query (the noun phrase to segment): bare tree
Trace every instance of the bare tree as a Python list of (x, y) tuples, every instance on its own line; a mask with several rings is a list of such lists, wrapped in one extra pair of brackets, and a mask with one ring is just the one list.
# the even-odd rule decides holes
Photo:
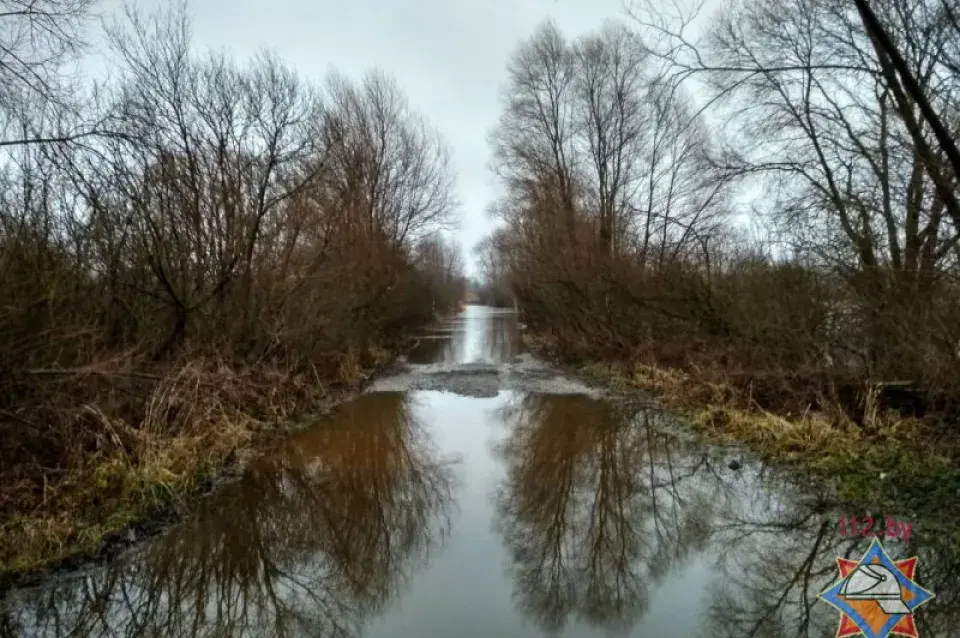
[(591, 196), (590, 207), (598, 214), (600, 247), (603, 252), (617, 252), (616, 241), (622, 241), (632, 192), (637, 186), (637, 165), (641, 160), (644, 136), (649, 134), (645, 126), (644, 100), (645, 96), (644, 51), (641, 41), (622, 24), (610, 23), (600, 32), (577, 42), (573, 49), (576, 65), (574, 90), (578, 114), (580, 137), (584, 138), (589, 175), (586, 179)]
[(87, 48), (81, 32), (90, 20), (95, 0), (3, 0), (0, 5), (0, 119), (4, 134), (0, 138), (0, 147), (75, 140), (92, 134), (94, 130), (90, 124), (76, 122), (79, 107), (74, 96), (79, 87), (64, 76), (64, 68)]
[[(302, 167), (315, 147), (309, 135), (318, 107), (317, 97), (274, 57), (263, 55), (248, 69), (240, 69), (222, 57), (197, 62), (189, 52), (189, 27), (183, 4), (149, 23), (132, 9), (128, 10), (129, 31), (115, 26), (111, 32), (113, 46), (125, 65), (121, 91), (110, 115), (116, 129), (124, 131), (124, 138), (106, 142), (105, 147), (111, 158), (107, 178), (128, 202), (120, 209), (107, 210), (103, 205), (97, 213), (113, 216), (115, 227), (122, 227), (124, 218), (136, 228), (137, 248), (153, 277), (146, 290), (171, 310), (172, 328), (157, 353), (161, 356), (184, 341), (192, 315), (214, 302), (221, 308), (231, 291), (239, 295), (244, 329), (249, 325), (253, 265), (265, 220), (316, 176)], [(95, 205), (95, 192), (87, 193)]]
[[(929, 142), (930, 128), (917, 120), (896, 79), (862, 27), (854, 6), (830, 0), (786, 0), (776, 3), (736, 2), (716, 17), (702, 47), (687, 39), (685, 22), (673, 27), (650, 11), (636, 17), (653, 33), (652, 54), (667, 63), (674, 83), (696, 76), (706, 81), (713, 91), (708, 104), (719, 105), (732, 133), (722, 168), (741, 175), (764, 176), (767, 189), (778, 196), (768, 199), (764, 208), (780, 217), (782, 232), (799, 252), (815, 256), (844, 275), (866, 308), (868, 366), (880, 372), (879, 351), (890, 346), (891, 330), (899, 333), (929, 306), (931, 288), (951, 265), (958, 240), (956, 184), (942, 170), (944, 155), (936, 156)], [(928, 3), (920, 2), (911, 7), (895, 2), (883, 5), (910, 72), (942, 108), (955, 110), (955, 82), (944, 69), (943, 52), (949, 48), (950, 35)], [(889, 360), (901, 365), (909, 353), (899, 353)], [(914, 344), (906, 349), (916, 354), (923, 349)]]
[(532, 180), (555, 185), (559, 207), (555, 212), (569, 237), (573, 236), (579, 188), (579, 168), (575, 142), (579, 124), (572, 99), (575, 79), (575, 59), (569, 46), (553, 23), (547, 22), (515, 54), (508, 69), (509, 79), (504, 112), (492, 139), (495, 157), (495, 169), (510, 189), (521, 191), (530, 187)]
[[(926, 143), (917, 124), (913, 119), (912, 110), (906, 100), (904, 89), (918, 108), (923, 118), (932, 130), (952, 170), (954, 177), (960, 176), (960, 151), (940, 116), (934, 109), (926, 92), (875, 13), (867, 0), (855, 0), (866, 31), (874, 42), (881, 66), (915, 142), (922, 148)], [(928, 24), (928, 28), (943, 25), (955, 38), (960, 32), (952, 8), (947, 0), (940, 0), (944, 18)], [(938, 189), (945, 188), (947, 199), (951, 196), (942, 176), (935, 179)], [(926, 161), (930, 162), (931, 177), (939, 171), (939, 166), (933, 163), (932, 154)], [(955, 72), (949, 59), (940, 61)], [(945, 52), (941, 49), (940, 56)]]
[(511, 64), (503, 117), (491, 136), (495, 151), (495, 168), (505, 189), (495, 209), (508, 225), (511, 283), (530, 316), (562, 316), (576, 334), (592, 322), (609, 348), (626, 348), (635, 339), (622, 333), (624, 324), (636, 323), (620, 313), (624, 307), (646, 305), (634, 285), (646, 270), (665, 270), (700, 252), (723, 220), (728, 181), (712, 167), (709, 134), (687, 103), (684, 93), (661, 81), (641, 39), (622, 24), (613, 23), (570, 43), (548, 22), (518, 50)]
[(453, 178), (448, 151), (436, 132), (411, 110), (395, 82), (380, 72), (372, 72), (357, 86), (342, 76), (334, 74), (328, 82), (328, 104), (325, 118), (325, 129), (329, 175), (334, 181), (331, 186), (355, 199), (356, 212), (369, 229), (377, 228), (396, 246), (404, 246), (432, 228), (448, 223), (456, 203), (452, 190)]

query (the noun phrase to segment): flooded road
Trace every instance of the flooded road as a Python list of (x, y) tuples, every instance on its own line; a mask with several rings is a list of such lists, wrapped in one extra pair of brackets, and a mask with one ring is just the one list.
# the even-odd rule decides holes
[[(421, 339), (405, 370), (377, 381), (367, 393), (291, 439), (278, 453), (255, 464), (243, 477), (199, 502), (195, 515), (163, 535), (100, 567), (9, 594), (0, 610), (0, 636), (318, 636), (372, 638), (577, 636), (818, 638), (836, 635), (839, 613), (816, 596), (837, 579), (837, 556), (858, 560), (870, 541), (842, 536), (836, 511), (816, 496), (791, 487), (771, 470), (736, 453), (700, 445), (676, 419), (649, 404), (613, 400), (522, 353), (514, 314), (469, 306), (462, 316)], [(957, 535), (925, 529), (923, 520), (915, 520), (907, 542), (887, 541), (884, 545), (894, 559), (919, 556), (916, 580), (938, 596), (915, 614), (920, 637), (960, 636)], [(735, 471), (728, 466), (734, 457), (743, 464)]]

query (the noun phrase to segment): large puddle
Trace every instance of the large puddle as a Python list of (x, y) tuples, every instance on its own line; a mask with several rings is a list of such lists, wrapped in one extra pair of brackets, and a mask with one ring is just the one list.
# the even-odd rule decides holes
[[(816, 596), (837, 579), (837, 557), (859, 560), (871, 542), (840, 533), (839, 513), (816, 496), (791, 487), (771, 470), (734, 453), (698, 444), (675, 419), (650, 405), (628, 405), (603, 398), (521, 353), (514, 314), (470, 306), (460, 318), (420, 340), (407, 372), (382, 380), (369, 392), (288, 441), (282, 450), (199, 503), (194, 516), (165, 534), (102, 566), (9, 594), (0, 610), (0, 635), (57, 636), (315, 636), (380, 638), (630, 635), (640, 637), (835, 637), (840, 614)], [(925, 530), (923, 520), (913, 520), (910, 538), (883, 542), (892, 559), (919, 556), (915, 580), (937, 596), (914, 615), (919, 636), (960, 636), (957, 536)], [(728, 467), (732, 457), (743, 462), (739, 470)]]

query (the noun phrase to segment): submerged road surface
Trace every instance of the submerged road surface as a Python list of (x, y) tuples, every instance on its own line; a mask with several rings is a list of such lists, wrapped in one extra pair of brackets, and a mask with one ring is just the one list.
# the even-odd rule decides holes
[[(441, 638), (626, 635), (649, 638), (835, 637), (840, 613), (816, 596), (837, 580), (837, 556), (859, 560), (871, 541), (841, 532), (839, 513), (816, 496), (794, 487), (771, 470), (736, 453), (699, 444), (680, 421), (651, 404), (610, 398), (523, 353), (513, 313), (472, 306), (456, 319), (423, 336), (403, 367), (311, 428), (292, 437), (282, 449), (197, 504), (195, 514), (181, 524), (104, 565), (8, 594), (0, 609), (0, 636), (322, 636), (352, 638)], [(923, 521), (912, 521), (913, 533), (906, 541), (884, 540), (893, 559), (919, 556), (915, 580), (938, 596), (915, 614), (919, 637), (960, 636), (957, 541), (924, 533)]]

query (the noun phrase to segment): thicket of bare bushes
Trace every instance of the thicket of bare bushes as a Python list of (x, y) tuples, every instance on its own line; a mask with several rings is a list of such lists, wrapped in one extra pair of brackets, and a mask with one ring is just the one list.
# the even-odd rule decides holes
[[(496, 210), (505, 223), (483, 246), (487, 278), (511, 286), (530, 326), (553, 337), (562, 352), (576, 359), (620, 359), (712, 371), (754, 393), (753, 399), (774, 407), (807, 407), (828, 394), (852, 407), (857, 401), (839, 396), (864, 384), (898, 382), (914, 405), (960, 397), (960, 208), (960, 177), (950, 158), (960, 131), (960, 5), (954, 0), (762, 0), (735, 0), (711, 16), (701, 15), (702, 37), (695, 41), (690, 28), (697, 11), (651, 3), (634, 6), (629, 26), (615, 24), (571, 42), (547, 23), (512, 56), (502, 119), (491, 135), (504, 194)], [(743, 212), (751, 215), (760, 233), (743, 231)], [(938, 136), (935, 119), (950, 133)], [(869, 28), (871, 14), (883, 32)]]
[[(186, 7), (180, 4), (148, 17), (131, 11), (108, 28), (113, 78), (94, 90), (56, 83), (69, 54), (82, 47), (77, 35), (91, 3), (2, 0), (0, 70), (5, 153), (0, 168), (0, 535), (0, 566), (8, 566), (33, 512), (66, 511), (54, 525), (60, 542), (76, 531), (78, 516), (105, 517), (113, 504), (132, 498), (122, 479), (111, 478), (85, 496), (88, 512), (57, 501), (75, 496), (83, 475), (120, 458), (121, 469), (141, 468), (164, 451), (158, 440), (192, 436), (194, 455), (228, 454), (216, 445), (216, 428), (308, 408), (309, 399), (323, 396), (325, 382), (355, 377), (407, 330), (455, 307), (464, 287), (459, 253), (441, 235), (454, 210), (453, 179), (444, 142), (410, 106), (393, 80), (374, 72), (358, 81), (335, 75), (322, 87), (312, 86), (270, 53), (241, 64), (223, 55), (199, 55), (192, 47)], [(183, 463), (164, 468), (184, 477), (197, 468)]]

